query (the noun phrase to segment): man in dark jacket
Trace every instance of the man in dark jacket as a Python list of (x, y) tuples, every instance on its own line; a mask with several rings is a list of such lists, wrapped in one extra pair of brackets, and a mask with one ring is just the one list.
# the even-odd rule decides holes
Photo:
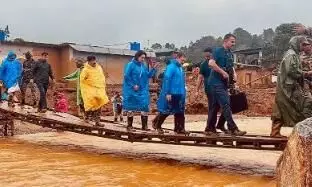
[(45, 113), (47, 110), (47, 103), (46, 96), (47, 90), (49, 86), (49, 78), (51, 78), (54, 84), (54, 82), (55, 82), (51, 66), (48, 63), (48, 54), (47, 52), (43, 52), (42, 54), (42, 58), (38, 60), (38, 62), (34, 65), (33, 70), (34, 81), (37, 85), (40, 93), (40, 98), (39, 103), (38, 112)]
[(37, 102), (36, 99), (35, 90), (35, 86), (33, 82), (33, 66), (35, 65), (35, 61), (33, 60), (32, 55), (29, 51), (25, 55), (26, 61), (24, 61), (23, 66), (22, 78), (21, 83), (21, 96), (22, 96), (21, 100), (21, 104), (24, 105), (25, 103), (25, 96), (27, 87), (30, 87), (31, 91), (31, 96), (34, 103), (32, 104), (35, 106)]

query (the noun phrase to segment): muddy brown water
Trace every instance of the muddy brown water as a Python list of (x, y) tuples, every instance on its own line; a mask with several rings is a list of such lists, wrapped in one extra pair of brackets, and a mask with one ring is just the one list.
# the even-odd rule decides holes
[(138, 158), (128, 158), (112, 156), (111, 154), (102, 154), (94, 153), (77, 149), (68, 149), (66, 145), (58, 146), (52, 146), (43, 141), (34, 143), (31, 139), (39, 139), (43, 140), (42, 137), (50, 137), (56, 136), (60, 138), (58, 134), (47, 134), (41, 134), (31, 135), (31, 138), (24, 136), (20, 139), (0, 139), (0, 186), (53, 186), (57, 187), (62, 186), (250, 186), (254, 187), (259, 186), (275, 186), (275, 181), (270, 178), (239, 175), (220, 172), (214, 170), (176, 163), (170, 163), (154, 160), (146, 160)]

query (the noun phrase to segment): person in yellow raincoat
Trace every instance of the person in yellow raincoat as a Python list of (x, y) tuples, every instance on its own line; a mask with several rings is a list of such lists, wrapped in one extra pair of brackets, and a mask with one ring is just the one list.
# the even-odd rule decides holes
[(98, 126), (100, 125), (100, 119), (101, 109), (104, 105), (108, 103), (109, 101), (106, 91), (106, 87), (105, 78), (102, 68), (99, 64), (96, 63), (96, 57), (94, 56), (88, 56), (87, 58), (87, 62), (81, 72), (80, 77), (80, 83), (81, 93), (87, 118), (87, 120), (91, 118), (95, 121), (95, 125)]

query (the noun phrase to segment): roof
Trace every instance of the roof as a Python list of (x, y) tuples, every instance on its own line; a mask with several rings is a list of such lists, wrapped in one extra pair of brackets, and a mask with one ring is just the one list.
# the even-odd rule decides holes
[(4, 44), (9, 45), (16, 45), (31, 46), (43, 47), (48, 48), (58, 48), (61, 46), (57, 44), (40, 43), (36, 42), (20, 41), (2, 41), (1, 40), (0, 45)]
[(262, 48), (253, 48), (249, 49), (237, 50), (233, 51), (233, 53), (242, 54), (250, 55), (254, 54), (258, 54), (261, 50), (262, 52)]
[[(134, 56), (136, 52), (128, 49), (109, 48), (96, 46), (86, 45), (82, 45), (71, 43), (56, 44), (40, 43), (36, 42), (20, 41), (2, 41), (0, 44), (13, 45), (17, 45), (30, 46), (34, 47), (34, 46), (46, 48), (62, 48), (68, 46), (72, 48), (77, 51), (84, 52), (94, 53), (103, 54), (108, 54), (126, 56)], [(153, 52), (145, 52), (147, 53), (147, 57), (156, 57), (155, 53)]]
[[(132, 50), (126, 49), (111, 48), (95, 46), (87, 45), (69, 44), (68, 44), (70, 47), (77, 51), (82, 52), (87, 52), (101, 54), (108, 54), (126, 56), (134, 56), (136, 52)], [(147, 57), (156, 57), (155, 53), (153, 52), (145, 52), (147, 53)]]

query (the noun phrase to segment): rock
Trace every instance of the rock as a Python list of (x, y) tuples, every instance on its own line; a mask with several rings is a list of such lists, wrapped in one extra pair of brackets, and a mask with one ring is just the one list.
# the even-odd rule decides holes
[(286, 187), (294, 186), (295, 187), (301, 187), (312, 186), (312, 117), (306, 120), (297, 124), (289, 138), (287, 145), (282, 155), (278, 161), (277, 166), (277, 186)]

